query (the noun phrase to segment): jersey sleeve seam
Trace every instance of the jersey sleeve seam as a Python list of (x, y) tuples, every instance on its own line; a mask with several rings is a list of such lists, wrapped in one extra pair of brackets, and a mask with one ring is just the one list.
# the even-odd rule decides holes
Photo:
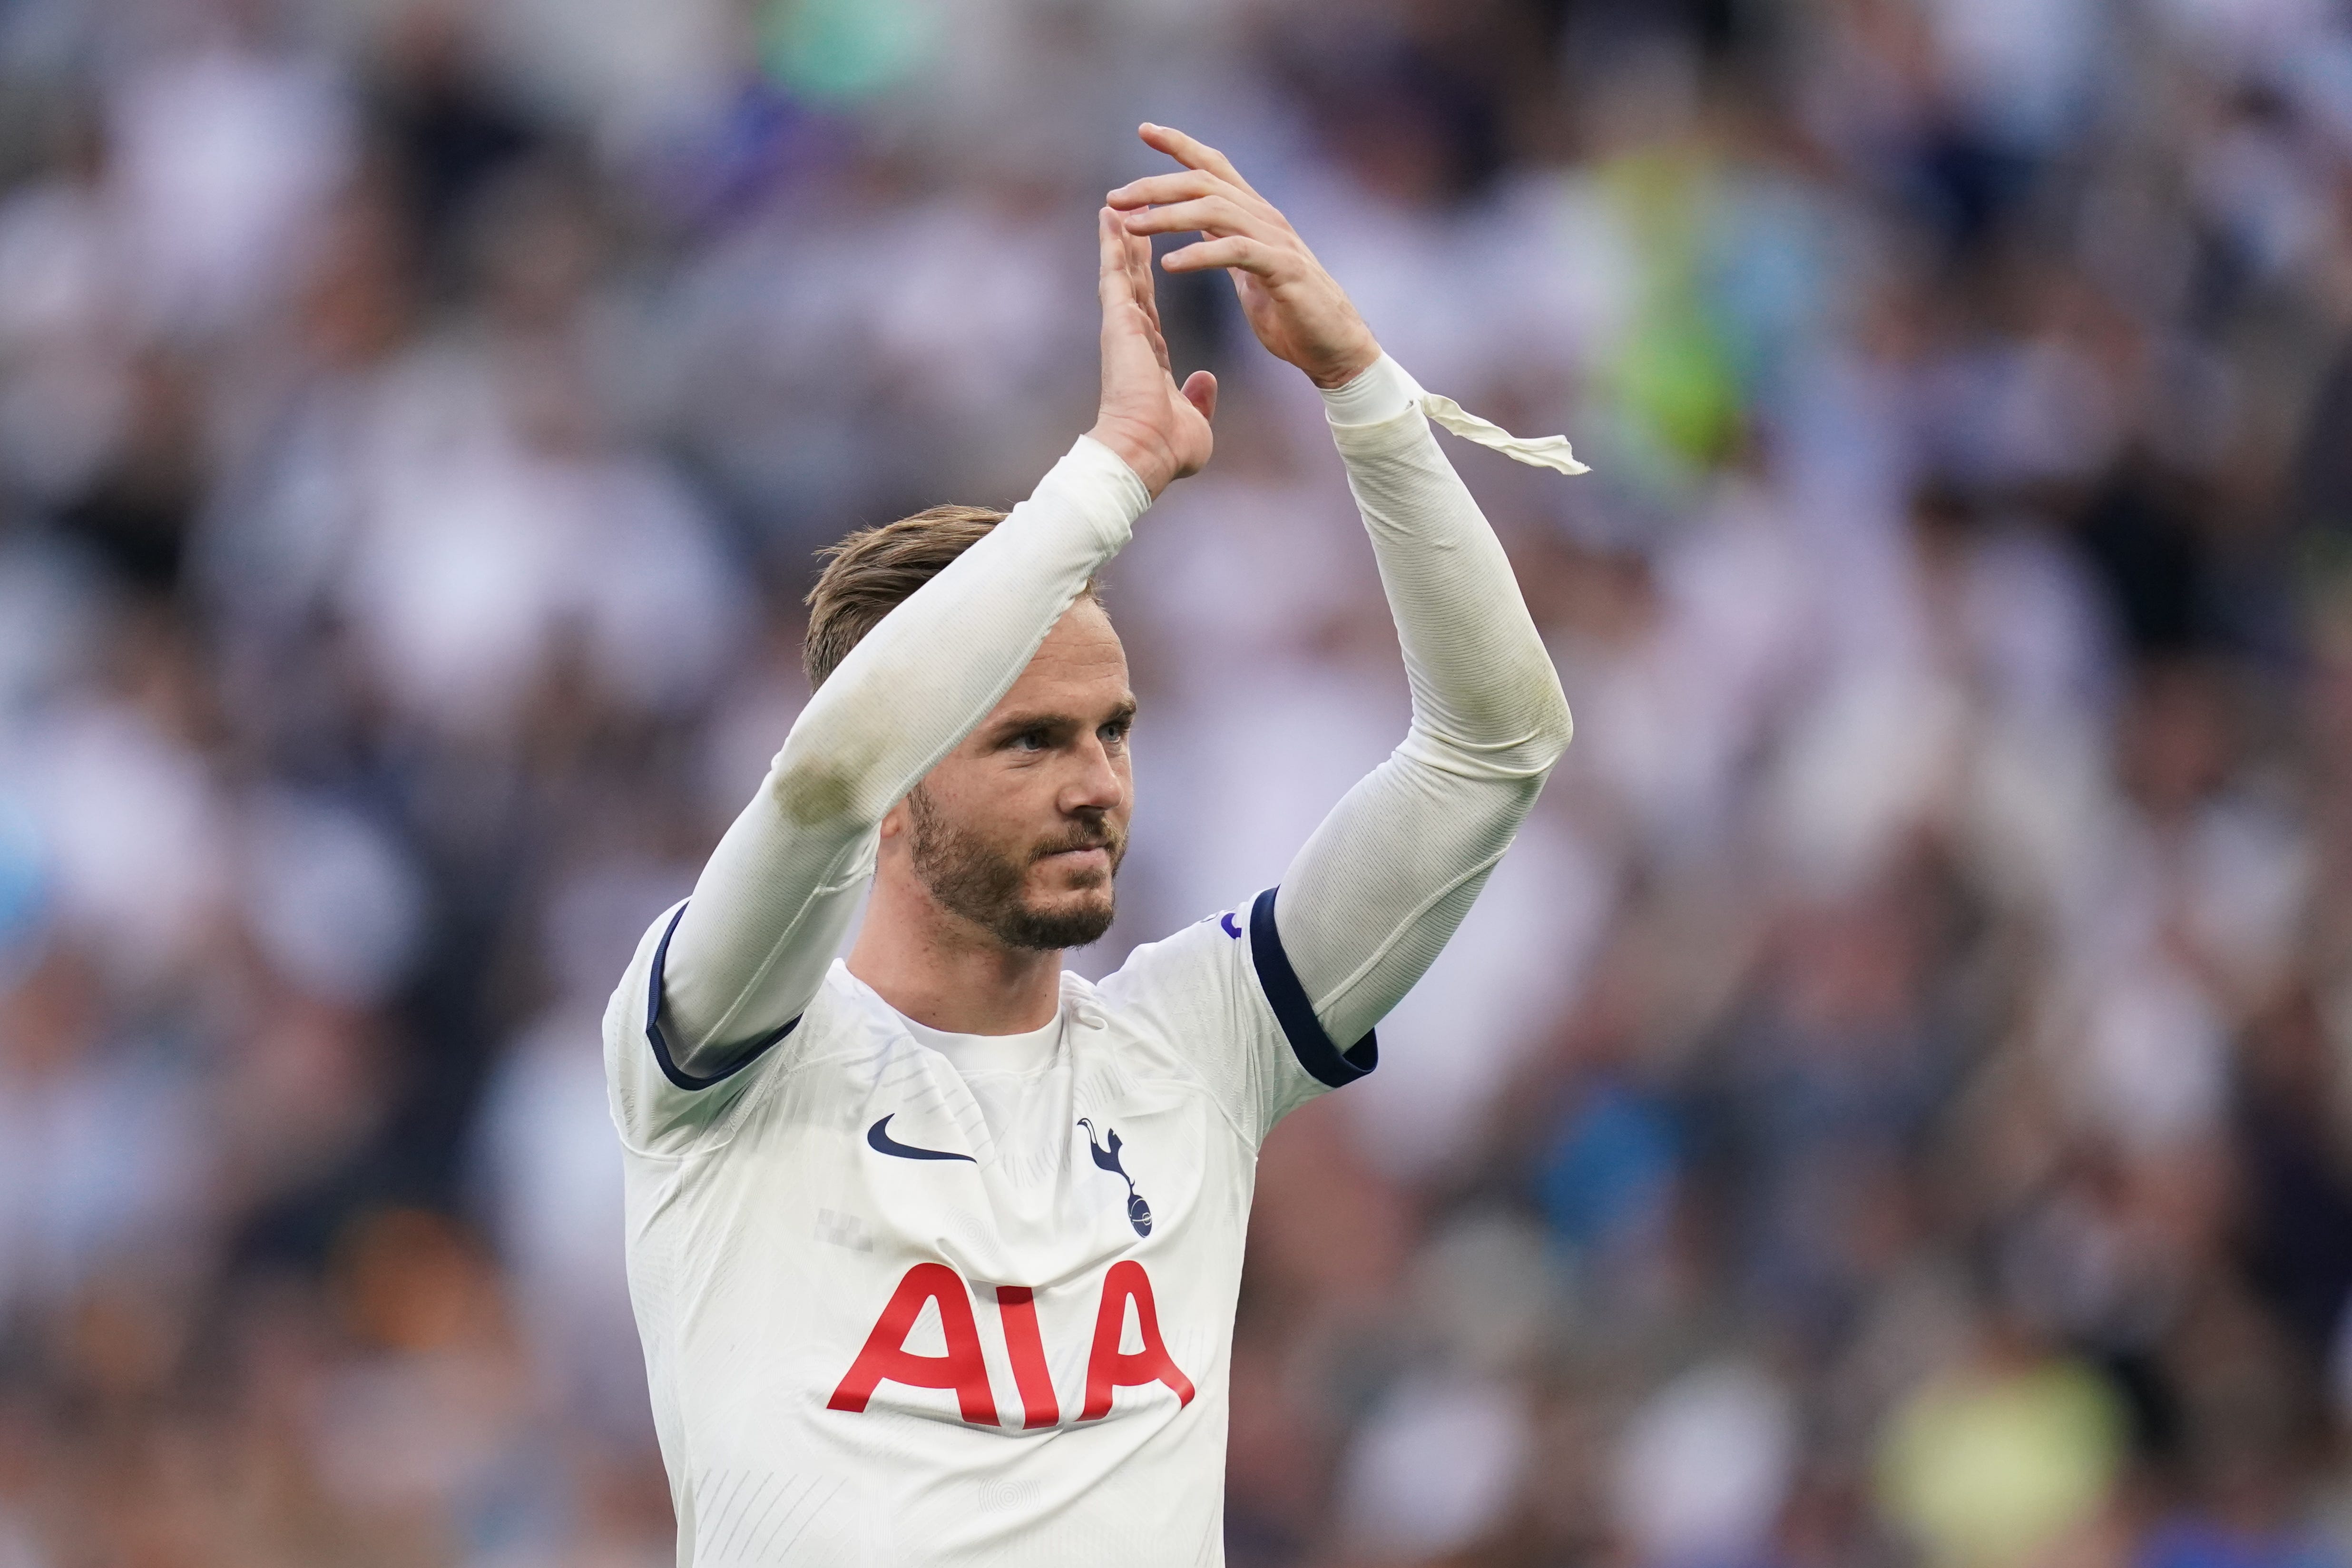
[(1162, 1073), (1138, 1072), (1132, 1075), (1137, 1080), (1172, 1085), (1188, 1093), (1196, 1094), (1208, 1104), (1245, 1148), (1255, 1151), (1263, 1140), (1253, 1140), (1240, 1121), (1209, 1083), (1190, 1063), (1181, 1063), (1177, 1070)]
[[(873, 1054), (868, 1050), (844, 1047), (795, 1055), (775, 1072), (761, 1075), (727, 1113), (737, 1124), (727, 1128), (724, 1137), (702, 1138), (698, 1133), (709, 1131), (710, 1123), (697, 1131), (686, 1148), (672, 1152), (647, 1150), (632, 1142), (625, 1131), (621, 1137), (625, 1149), (645, 1158), (677, 1163), (717, 1155), (730, 1146), (740, 1132), (740, 1124), (759, 1098), (772, 1099), (797, 1076), (824, 1066), (862, 1059)], [(821, 984), (819, 997), (812, 999), (811, 1011), (817, 1005), (824, 993)]]
[(722, 1136), (706, 1137), (717, 1125), (717, 1119), (695, 1127), (686, 1134), (686, 1147), (672, 1151), (649, 1149), (633, 1140), (625, 1129), (619, 1129), (622, 1145), (630, 1154), (671, 1164), (681, 1164), (723, 1152), (738, 1137), (741, 1122), (759, 1098), (780, 1092), (779, 1087), (811, 1066), (835, 1058), (831, 1056), (816, 1058), (795, 1058), (777, 1071), (754, 1079), (742, 1096), (720, 1114), (732, 1120)]
[[(1181, 1085), (1187, 1091), (1200, 1094), (1254, 1158), (1264, 1141), (1264, 1130), (1255, 1133), (1217, 1091), (1197, 1063), (1181, 1049), (1168, 1053), (1169, 1069), (1158, 1073), (1129, 1068), (1136, 1079)], [(1255, 986), (1245, 984), (1237, 989), (1240, 996), (1253, 997), (1256, 1007), (1267, 1005)], [(1114, 989), (1119, 975), (1114, 974), (1094, 988), (1098, 995)], [(1244, 1053), (1253, 1079), (1256, 1073), (1257, 1052), (1250, 1051)], [(1244, 1006), (1252, 1005), (1250, 1000), (1243, 1001)]]

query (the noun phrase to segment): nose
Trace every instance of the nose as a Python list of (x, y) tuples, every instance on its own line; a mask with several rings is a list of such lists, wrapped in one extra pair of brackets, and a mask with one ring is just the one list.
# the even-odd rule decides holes
[(1066, 816), (1087, 811), (1110, 811), (1125, 802), (1128, 782), (1099, 736), (1088, 736), (1077, 750), (1076, 775), (1065, 784), (1058, 805)]

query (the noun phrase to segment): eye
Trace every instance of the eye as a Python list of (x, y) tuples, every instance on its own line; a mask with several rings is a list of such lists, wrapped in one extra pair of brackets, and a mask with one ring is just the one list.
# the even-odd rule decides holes
[(1033, 752), (1046, 750), (1051, 740), (1044, 730), (1034, 729), (1020, 732), (1013, 737), (1011, 743), (1013, 749)]
[(1103, 740), (1109, 744), (1121, 744), (1128, 739), (1133, 721), (1128, 718), (1109, 721), (1102, 727), (1099, 732)]

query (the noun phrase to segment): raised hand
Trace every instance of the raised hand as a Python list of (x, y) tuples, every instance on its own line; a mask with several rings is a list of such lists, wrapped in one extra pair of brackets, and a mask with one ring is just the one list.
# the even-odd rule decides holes
[(1106, 206), (1098, 215), (1101, 263), (1098, 285), (1103, 314), (1101, 334), (1101, 399), (1097, 421), (1089, 434), (1119, 456), (1156, 497), (1173, 480), (1198, 471), (1209, 459), (1213, 446), (1211, 424), (1218, 390), (1213, 374), (1195, 372), (1178, 387), (1156, 310), (1149, 240), (1129, 233), (1115, 212)]
[(1321, 266), (1282, 214), (1247, 184), (1225, 155), (1178, 130), (1147, 123), (1139, 128), (1142, 141), (1186, 166), (1182, 172), (1139, 179), (1108, 194), (1109, 206), (1124, 214), (1124, 232), (1133, 236), (1198, 231), (1203, 238), (1162, 257), (1160, 266), (1171, 273), (1229, 268), (1245, 319), (1268, 352), (1303, 370), (1319, 387), (1335, 388), (1353, 379), (1380, 357), (1378, 342), (1339, 284)]

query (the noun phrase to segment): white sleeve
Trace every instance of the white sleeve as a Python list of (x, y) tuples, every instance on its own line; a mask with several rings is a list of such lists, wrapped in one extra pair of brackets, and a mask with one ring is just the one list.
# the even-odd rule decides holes
[(871, 870), (881, 817), (989, 713), (1087, 583), (1122, 546), (1150, 498), (1140, 479), (1108, 448), (1083, 437), (1025, 502), (881, 621), (827, 679), (793, 725), (760, 790), (721, 838), (687, 903), (650, 931), (608, 1015), (617, 1030), (645, 1032), (616, 1062), (615, 1072), (649, 1074), (646, 1090), (689, 1095), (721, 1080), (786, 1036), (821, 984)]
[[(1371, 1031), (1435, 960), (1506, 849), (1571, 734), (1570, 716), (1557, 674), (1521, 597), (1503, 549), (1430, 431), (1425, 408), (1459, 431), (1463, 421), (1495, 431), (1423, 391), (1386, 356), (1355, 381), (1326, 395), (1333, 433), (1371, 542), (1403, 650), (1413, 721), (1402, 745), (1338, 804), (1292, 862), (1278, 890), (1279, 942), (1325, 1033), (1352, 1055)], [(1579, 472), (1563, 443), (1498, 440), (1463, 431), (1526, 460)]]

